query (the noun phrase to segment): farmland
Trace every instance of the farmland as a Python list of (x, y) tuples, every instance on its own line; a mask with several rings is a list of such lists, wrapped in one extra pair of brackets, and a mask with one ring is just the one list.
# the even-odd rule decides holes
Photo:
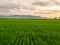
[(60, 45), (60, 20), (41, 20), (27, 19), (0, 19), (0, 45)]

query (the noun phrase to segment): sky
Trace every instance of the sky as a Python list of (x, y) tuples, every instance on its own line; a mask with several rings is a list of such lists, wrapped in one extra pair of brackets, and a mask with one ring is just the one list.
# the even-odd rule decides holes
[(0, 0), (0, 15), (15, 15), (13, 14), (22, 15), (29, 15), (40, 16), (48, 18), (51, 18), (60, 17), (60, 0)]

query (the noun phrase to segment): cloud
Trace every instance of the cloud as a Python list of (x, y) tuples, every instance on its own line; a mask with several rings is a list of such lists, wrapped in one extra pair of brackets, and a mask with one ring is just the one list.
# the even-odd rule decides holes
[(46, 6), (56, 5), (60, 5), (60, 0), (44, 0), (46, 1), (42, 0), (38, 0), (40, 1), (35, 1), (35, 2), (31, 4), (35, 5)]
[[(32, 14), (33, 13), (32, 10), (34, 10), (34, 8), (30, 7), (30, 6), (24, 5), (23, 4), (22, 5), (17, 3), (16, 1), (13, 0), (14, 2), (12, 4), (11, 1), (8, 0), (3, 1), (1, 0), (1, 4), (0, 4), (0, 14), (5, 14), (5, 15), (8, 15), (8, 14)], [(14, 3), (15, 2), (15, 3)]]
[(30, 15), (35, 14), (48, 14), (56, 12), (60, 12), (60, 0), (0, 0), (0, 14), (32, 14)]
[(49, 14), (55, 12), (60, 12), (60, 1), (58, 0), (48, 0), (42, 1), (44, 0), (37, 0), (39, 1), (35, 1), (35, 2), (31, 4), (35, 7), (35, 13), (40, 14), (38, 13), (42, 14), (40, 13), (45, 14)]
[(31, 4), (34, 4), (32, 5), (43, 6), (48, 6), (48, 2), (45, 2), (37, 1)]

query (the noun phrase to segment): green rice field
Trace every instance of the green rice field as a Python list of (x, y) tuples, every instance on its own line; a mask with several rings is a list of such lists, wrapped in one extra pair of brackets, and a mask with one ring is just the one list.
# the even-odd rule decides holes
[(0, 45), (60, 45), (60, 20), (44, 20), (40, 19), (42, 20), (32, 19), (0, 19)]

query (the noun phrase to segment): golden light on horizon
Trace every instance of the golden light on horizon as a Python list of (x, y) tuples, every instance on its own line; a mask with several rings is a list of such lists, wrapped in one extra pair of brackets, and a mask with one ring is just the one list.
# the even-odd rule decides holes
[(32, 15), (39, 16), (47, 18), (56, 18), (54, 17), (59, 18), (60, 17), (60, 13), (58, 12), (54, 12), (56, 13), (48, 14), (34, 14)]

